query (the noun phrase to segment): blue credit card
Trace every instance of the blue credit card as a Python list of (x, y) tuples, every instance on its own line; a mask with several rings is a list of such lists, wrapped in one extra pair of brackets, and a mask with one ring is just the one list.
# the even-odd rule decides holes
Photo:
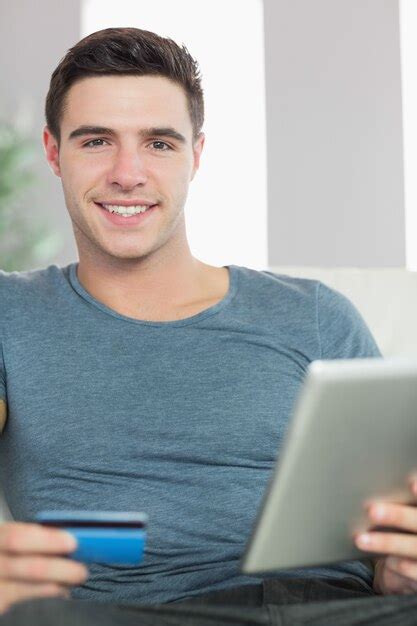
[(46, 526), (55, 527), (71, 533), (76, 539), (78, 543), (77, 549), (67, 555), (69, 558), (86, 563), (98, 563), (122, 565), (138, 565), (143, 561), (148, 517), (144, 512), (80, 511), (66, 511), (51, 510), (39, 512), (35, 515), (34, 522)]

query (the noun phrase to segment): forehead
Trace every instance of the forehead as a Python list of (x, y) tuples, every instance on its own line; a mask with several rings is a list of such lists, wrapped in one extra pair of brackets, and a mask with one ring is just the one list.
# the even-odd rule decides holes
[(62, 125), (67, 127), (92, 122), (105, 126), (123, 126), (127, 118), (134, 119), (142, 126), (151, 125), (155, 122), (179, 126), (185, 131), (188, 125), (192, 128), (188, 113), (186, 93), (182, 87), (169, 79), (159, 76), (102, 76), (83, 78), (72, 85), (66, 95), (65, 106), (63, 112)]

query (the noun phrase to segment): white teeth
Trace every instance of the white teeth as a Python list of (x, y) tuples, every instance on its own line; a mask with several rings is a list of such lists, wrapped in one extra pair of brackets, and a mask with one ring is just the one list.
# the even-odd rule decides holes
[(141, 206), (139, 205), (127, 207), (123, 206), (114, 205), (102, 204), (103, 207), (110, 212), (115, 212), (121, 215), (126, 216), (134, 215), (140, 213), (142, 213), (152, 207), (146, 206)]

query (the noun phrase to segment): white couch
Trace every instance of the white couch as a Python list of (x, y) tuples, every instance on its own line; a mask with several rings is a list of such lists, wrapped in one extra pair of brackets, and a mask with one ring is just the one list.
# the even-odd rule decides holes
[[(380, 269), (356, 268), (324, 268), (277, 266), (270, 268), (270, 271), (280, 274), (316, 279), (339, 291), (349, 298), (359, 311), (373, 334), (383, 356), (417, 356), (417, 272), (410, 272), (401, 268), (384, 268)], [(0, 492), (0, 520), (12, 519), (6, 503)]]

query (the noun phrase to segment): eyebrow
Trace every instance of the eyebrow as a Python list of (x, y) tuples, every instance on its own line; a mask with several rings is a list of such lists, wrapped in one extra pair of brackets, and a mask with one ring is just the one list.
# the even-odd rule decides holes
[[(187, 141), (184, 135), (178, 132), (173, 127), (150, 127), (138, 131), (139, 136), (144, 138), (153, 136), (170, 137), (185, 145)], [(74, 130), (69, 134), (68, 139), (70, 141), (82, 136), (91, 135), (105, 135), (114, 137), (118, 134), (114, 129), (99, 126), (83, 125)]]

